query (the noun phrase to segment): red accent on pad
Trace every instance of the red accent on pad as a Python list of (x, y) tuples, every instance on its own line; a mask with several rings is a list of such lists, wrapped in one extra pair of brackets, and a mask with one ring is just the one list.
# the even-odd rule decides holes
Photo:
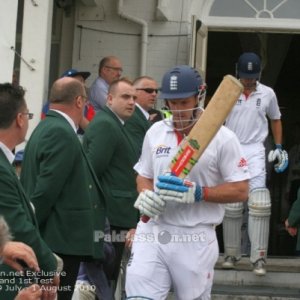
[(186, 146), (186, 147), (183, 152), (178, 158), (171, 170), (172, 174), (179, 176), (184, 168), (188, 163), (190, 159), (193, 155), (195, 151), (189, 146)]

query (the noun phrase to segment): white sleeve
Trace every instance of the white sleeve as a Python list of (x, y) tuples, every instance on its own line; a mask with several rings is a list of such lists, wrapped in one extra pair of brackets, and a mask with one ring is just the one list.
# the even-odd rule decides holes
[(233, 134), (231, 138), (226, 141), (223, 145), (219, 154), (219, 158), (218, 160), (220, 165), (220, 169), (223, 178), (225, 182), (232, 182), (245, 180), (250, 178), (249, 170), (248, 169), (247, 162), (244, 155), (240, 144), (235, 134)]
[(281, 113), (279, 107), (277, 98), (275, 93), (272, 89), (270, 92), (270, 101), (269, 105), (267, 109), (267, 116), (272, 120), (277, 120), (281, 118)]
[(152, 148), (150, 144), (149, 135), (147, 134), (146, 133), (143, 144), (142, 151), (139, 161), (135, 164), (134, 169), (138, 174), (144, 177), (151, 179), (153, 179), (154, 175), (153, 174), (153, 165)]

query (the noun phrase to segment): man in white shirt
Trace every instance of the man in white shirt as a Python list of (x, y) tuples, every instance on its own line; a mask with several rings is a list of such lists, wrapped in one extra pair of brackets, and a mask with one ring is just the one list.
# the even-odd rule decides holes
[(160, 97), (165, 100), (167, 106), (172, 114), (171, 118), (157, 122), (147, 131), (144, 141), (140, 159), (134, 168), (138, 174), (137, 181), (137, 188), (140, 193), (135, 205), (142, 213), (152, 218), (146, 223), (140, 221), (137, 227), (132, 248), (132, 253), (127, 266), (126, 283), (126, 294), (131, 299), (166, 299), (172, 285), (176, 295), (176, 299), (184, 300), (189, 299), (209, 299), (213, 282), (214, 266), (218, 258), (219, 248), (215, 230), (215, 226), (221, 223), (224, 215), (224, 203), (235, 201), (243, 201), (247, 199), (249, 175), (241, 153), (240, 145), (235, 135), (225, 127), (221, 128), (201, 157), (184, 181), (168, 173), (171, 161), (178, 150), (178, 146), (183, 138), (188, 135), (201, 114), (202, 110), (199, 104), (204, 95), (203, 90), (203, 80), (197, 71), (189, 66), (177, 66), (166, 72), (163, 78)]
[[(287, 168), (288, 162), (288, 155), (282, 148), (282, 130), (281, 115), (275, 93), (271, 88), (264, 85), (259, 82), (261, 70), (261, 62), (259, 57), (255, 53), (247, 52), (240, 55), (237, 65), (237, 76), (244, 87), (244, 90), (228, 117), (225, 125), (236, 134), (242, 146), (248, 165), (251, 178), (249, 182), (249, 186), (250, 190), (248, 203), (249, 213), (249, 218), (248, 232), (251, 245), (251, 249), (250, 260), (253, 265), (253, 270), (255, 274), (261, 276), (266, 274), (265, 264), (267, 255), (269, 231), (269, 223), (271, 212), (271, 203), (270, 194), (266, 186), (266, 167), (264, 142), (268, 134), (268, 118), (269, 118), (275, 146), (275, 150), (272, 149), (268, 157), (270, 161), (279, 160), (274, 166), (276, 173), (281, 173)], [(241, 255), (241, 233), (243, 206), (242, 203), (236, 203), (232, 204), (227, 204), (223, 226), (225, 258), (223, 265), (224, 268), (230, 269), (234, 268)], [(247, 221), (243, 226), (247, 228)]]

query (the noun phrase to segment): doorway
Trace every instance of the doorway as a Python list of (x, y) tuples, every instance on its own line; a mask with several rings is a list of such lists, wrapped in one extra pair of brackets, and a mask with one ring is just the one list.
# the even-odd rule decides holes
[[(299, 83), (300, 57), (299, 51), (300, 47), (300, 34), (275, 33), (257, 32), (220, 32), (209, 31), (208, 35), (206, 77), (206, 81), (208, 89), (208, 97), (212, 96), (221, 81), (226, 74), (236, 75), (235, 65), (240, 54), (244, 52), (255, 52), (261, 56), (262, 60), (262, 69), (261, 82), (273, 88), (277, 96), (282, 115), (284, 147), (287, 151), (291, 150), (294, 145), (300, 142), (300, 134), (297, 134), (296, 128), (300, 130), (299, 120), (300, 110), (300, 103), (298, 87)], [(269, 251), (269, 255), (278, 256), (290, 256), (294, 255), (296, 239), (289, 236), (284, 228), (284, 221), (288, 214), (291, 204), (288, 198), (289, 194), (289, 169), (282, 174), (278, 174), (273, 171), (273, 166), (267, 163), (267, 184), (271, 193), (272, 201), (272, 212), (270, 224)], [(222, 230), (218, 229), (218, 235), (220, 242), (220, 251), (223, 253)], [(272, 141), (266, 145), (267, 151), (273, 146)]]

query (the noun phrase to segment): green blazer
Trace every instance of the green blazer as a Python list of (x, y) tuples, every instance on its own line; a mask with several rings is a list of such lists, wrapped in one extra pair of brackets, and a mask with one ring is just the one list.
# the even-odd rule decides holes
[[(52, 272), (56, 270), (56, 260), (53, 255), (52, 252), (41, 237), (39, 231), (37, 221), (28, 197), (26, 195), (16, 175), (15, 171), (9, 162), (1, 149), (0, 150), (0, 214), (3, 215), (10, 228), (14, 241), (22, 242), (32, 247), (37, 257), (40, 268), (44, 273), (44, 275), (49, 275), (49, 277), (53, 277)], [(17, 272), (4, 264), (0, 264), (0, 268), (1, 278), (9, 278), (15, 281), (16, 286), (23, 286), (21, 276), (17, 276)], [(11, 300), (17, 295), (17, 288), (13, 286), (11, 291), (6, 291), (6, 284), (1, 283), (0, 299)], [(4, 271), (11, 276), (4, 276)]]
[(299, 252), (300, 248), (300, 188), (298, 189), (297, 198), (294, 202), (290, 210), (288, 218), (289, 225), (293, 227), (297, 227), (298, 228), (297, 235), (297, 244), (296, 248)]
[(125, 124), (125, 127), (129, 133), (132, 140), (132, 142), (136, 150), (136, 153), (141, 154), (144, 137), (148, 129), (150, 128), (151, 124), (145, 117), (145, 116), (141, 110), (137, 105), (133, 114), (132, 117), (127, 120)]
[(105, 218), (105, 210), (103, 193), (93, 170), (73, 129), (66, 119), (58, 113), (50, 110), (43, 121), (41, 121), (32, 134), (26, 146), (21, 175), (21, 181), (36, 209), (36, 214), (42, 236), (53, 251), (59, 253), (67, 255), (82, 255), (97, 258), (103, 258), (103, 237)]
[(93, 166), (104, 192), (107, 205), (108, 217), (111, 225), (126, 228), (130, 228), (135, 227), (138, 219), (138, 211), (133, 206), (138, 194), (136, 187), (136, 175), (133, 166), (137, 162), (138, 156), (123, 125), (114, 113), (106, 106), (104, 109), (97, 113), (89, 125), (84, 134), (83, 145)]

